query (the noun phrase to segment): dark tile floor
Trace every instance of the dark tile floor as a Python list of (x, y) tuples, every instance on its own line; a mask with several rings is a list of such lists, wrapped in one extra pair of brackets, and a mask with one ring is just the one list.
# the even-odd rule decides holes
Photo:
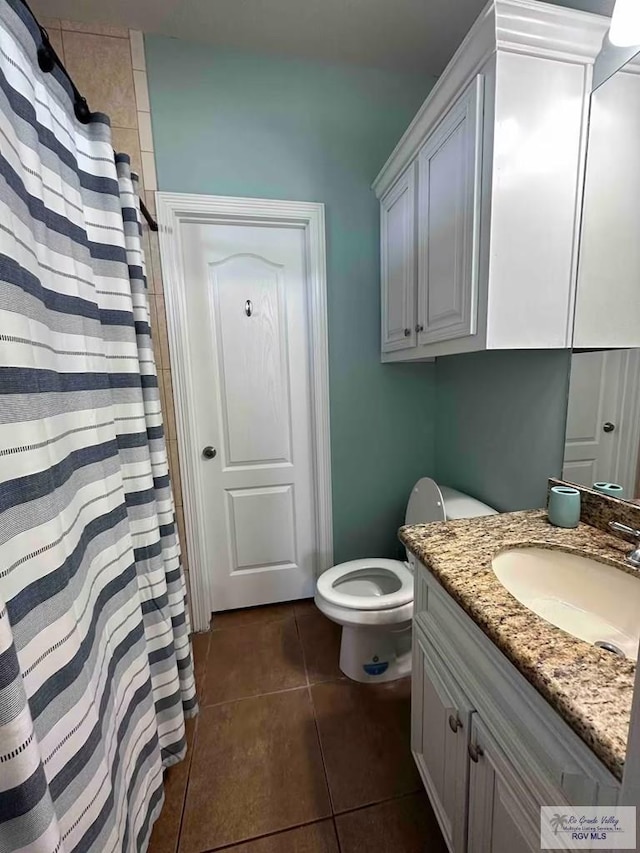
[(391, 684), (363, 685), (344, 679), (338, 667), (340, 628), (320, 614), (310, 600), (225, 613), (214, 617), (211, 631), (192, 637), (200, 707), (198, 719), (188, 722), (188, 758), (165, 773), (165, 805), (153, 833), (148, 853), (198, 853), (223, 849), (229, 853), (443, 853), (447, 850), (416, 771), (409, 748), (410, 686), (408, 678)]

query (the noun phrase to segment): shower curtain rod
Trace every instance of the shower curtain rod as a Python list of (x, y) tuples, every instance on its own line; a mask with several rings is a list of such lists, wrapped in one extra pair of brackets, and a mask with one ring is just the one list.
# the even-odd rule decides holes
[[(66, 68), (51, 44), (47, 31), (39, 22), (26, 0), (19, 0), (29, 13), (38, 27), (42, 38), (42, 44), (38, 49), (37, 54), (39, 67), (43, 72), (48, 73), (57, 65), (69, 83), (73, 91), (74, 99), (74, 112), (78, 121), (83, 124), (89, 124), (92, 114), (86, 99), (82, 96)], [(148, 210), (141, 197), (139, 201), (141, 213), (145, 219), (151, 231), (158, 231), (158, 224)]]

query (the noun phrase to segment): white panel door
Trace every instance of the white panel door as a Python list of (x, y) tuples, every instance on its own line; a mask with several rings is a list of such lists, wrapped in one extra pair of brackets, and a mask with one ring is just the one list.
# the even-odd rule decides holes
[(278, 226), (193, 222), (182, 228), (182, 248), (187, 274), (187, 310), (190, 334), (190, 357), (197, 401), (197, 430), (201, 450), (212, 448), (200, 458), (205, 487), (205, 510), (214, 612), (313, 595), (315, 583), (317, 548), (305, 256), (304, 230)]
[(468, 700), (449, 672), (441, 665), (427, 638), (418, 627), (414, 626), (413, 639), (412, 684), (412, 751), (435, 813), (447, 844), (454, 853), (464, 850), (465, 842), (468, 769), (467, 746), (472, 708)]
[(470, 760), (469, 793), (468, 853), (539, 853), (540, 843), (539, 805), (553, 805), (553, 803), (539, 803), (514, 772), (508, 761), (480, 721), (474, 713), (471, 731), (470, 755), (478, 760)]
[(477, 302), (481, 169), (483, 79), (480, 75), (449, 111), (424, 144), (419, 156), (418, 249), (418, 344), (424, 344), (455, 339), (475, 334), (477, 318)]
[(640, 276), (640, 204), (640, 161), (637, 142), (640, 135), (640, 78), (634, 61), (632, 73), (617, 72), (591, 95), (588, 146), (583, 205), (573, 346), (583, 348), (640, 346), (640, 299), (638, 295)]
[(612, 481), (624, 485), (626, 497), (634, 497), (639, 435), (638, 414), (638, 398), (640, 394), (640, 368), (637, 350), (612, 350), (572, 354), (563, 475), (564, 479), (590, 487), (595, 481)]
[(389, 352), (413, 347), (416, 343), (415, 314), (416, 308), (416, 250), (415, 246), (416, 212), (416, 166), (413, 162), (392, 188), (381, 200), (381, 280), (382, 352)]

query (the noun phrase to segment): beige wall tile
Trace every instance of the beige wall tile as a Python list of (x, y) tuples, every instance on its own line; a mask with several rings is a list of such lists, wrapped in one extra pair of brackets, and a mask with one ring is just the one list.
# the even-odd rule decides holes
[(170, 357), (168, 341), (168, 331), (164, 296), (157, 294), (155, 297), (157, 314), (158, 332), (158, 337), (163, 367), (169, 367), (171, 362)]
[(61, 25), (63, 30), (67, 30), (71, 32), (77, 32), (115, 37), (129, 39), (129, 31), (127, 28), (106, 24), (77, 22), (77, 21), (62, 20)]
[(128, 39), (117, 38), (81, 32), (63, 30), (63, 39), (66, 67), (82, 94), (86, 97), (91, 109), (107, 113), (111, 119), (112, 126), (124, 128), (137, 128), (137, 121), (130, 48)]
[(63, 42), (61, 30), (47, 28), (47, 31), (50, 43), (60, 59), (66, 64), (65, 60)]
[(144, 48), (144, 37), (142, 32), (130, 29), (129, 34), (132, 58), (132, 65), (134, 70), (146, 71), (146, 60)]
[(158, 386), (161, 410), (163, 421), (165, 428), (165, 440), (168, 440), (168, 437), (166, 429), (166, 401), (164, 389), (164, 385), (162, 379), (162, 370), (159, 369), (156, 362), (156, 367), (158, 378)]
[(156, 233), (150, 233), (150, 256), (151, 270), (150, 275), (152, 280), (151, 287), (152, 292), (159, 294), (163, 294), (163, 283), (158, 234)]
[(156, 365), (159, 375), (163, 368), (162, 357), (162, 348), (160, 342), (160, 332), (158, 327), (157, 304), (156, 296), (152, 294), (148, 294), (149, 303), (150, 323), (153, 349)]
[(143, 217), (141, 217), (142, 225), (141, 243), (143, 252), (145, 257), (145, 261), (147, 282), (147, 291), (149, 295), (155, 293), (152, 284), (151, 253), (149, 240), (150, 236), (150, 231)]
[(137, 129), (112, 127), (112, 143), (114, 150), (118, 153), (125, 153), (130, 155), (132, 171), (138, 174), (141, 182), (143, 182), (141, 154), (139, 144), (138, 133)]
[(155, 216), (157, 211), (156, 206), (155, 192), (146, 190), (144, 196), (145, 202), (148, 210)]
[(144, 182), (145, 189), (152, 191), (157, 190), (157, 182), (154, 157), (153, 152), (143, 151), (141, 154)]
[(187, 552), (186, 530), (185, 525), (184, 510), (182, 506), (176, 508), (176, 518), (178, 530), (178, 534), (180, 541), (182, 556), (183, 568), (187, 574), (189, 572), (189, 566)]
[(176, 507), (182, 506), (182, 492), (177, 441), (174, 440), (167, 442), (170, 474), (173, 487), (174, 496), (174, 500)]
[(145, 71), (135, 70), (133, 72), (137, 110), (141, 111), (150, 112), (150, 106), (147, 76)]
[(176, 519), (178, 530), (178, 534), (182, 542), (186, 539), (185, 532), (185, 528), (184, 511), (182, 506), (176, 508)]
[(151, 116), (149, 112), (138, 111), (137, 116), (141, 150), (147, 152), (154, 152)]
[(177, 440), (176, 420), (175, 416), (174, 401), (171, 370), (167, 369), (163, 369), (161, 378), (167, 407), (164, 411), (164, 422), (166, 435), (169, 440)]

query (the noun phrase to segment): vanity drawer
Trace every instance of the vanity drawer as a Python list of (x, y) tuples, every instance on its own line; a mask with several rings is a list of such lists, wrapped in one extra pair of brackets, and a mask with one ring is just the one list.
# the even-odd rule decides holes
[(620, 784), (571, 728), (441, 586), (423, 566), (416, 565), (416, 597), (415, 626), (423, 632), (471, 700), (492, 734), (501, 744), (509, 760), (545, 785), (551, 784), (565, 795), (568, 802), (577, 805), (614, 805), (617, 801)]

